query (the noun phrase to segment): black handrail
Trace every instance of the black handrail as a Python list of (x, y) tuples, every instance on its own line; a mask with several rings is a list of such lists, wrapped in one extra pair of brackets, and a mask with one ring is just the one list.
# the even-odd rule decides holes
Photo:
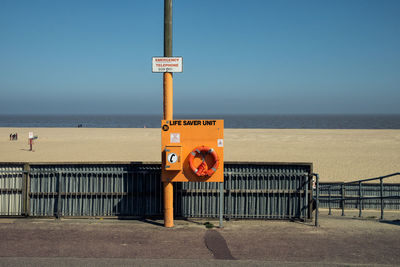
[[(349, 182), (342, 183), (340, 184), (341, 190), (340, 198), (331, 198), (331, 187), (338, 186), (337, 184), (325, 185), (320, 188), (319, 185), (319, 178), (318, 174), (311, 174), (316, 177), (316, 197), (314, 198), (316, 205), (315, 225), (318, 226), (319, 200), (319, 193), (320, 189), (328, 189), (329, 193), (328, 203), (329, 207), (329, 215), (331, 215), (331, 202), (340, 201), (342, 210), (342, 216), (344, 216), (345, 201), (350, 200), (358, 200), (359, 213), (359, 217), (363, 216), (362, 215), (362, 204), (363, 200), (368, 199), (381, 199), (381, 220), (385, 219), (384, 218), (384, 199), (400, 199), (400, 196), (383, 196), (383, 180), (392, 177), (400, 175), (400, 172), (394, 173), (378, 177), (358, 180)], [(380, 181), (380, 196), (362, 196), (362, 183), (371, 181), (378, 180)], [(346, 190), (345, 186), (352, 184), (358, 184), (358, 196), (354, 196), (346, 197), (345, 194), (345, 190)]]
[[(400, 175), (400, 172), (395, 172), (397, 173), (394, 173), (378, 177), (372, 178), (370, 178), (358, 180), (347, 182), (342, 183), (344, 184), (344, 185), (357, 183), (362, 182), (377, 180), (389, 178), (395, 176)], [(333, 186), (334, 185), (324, 185), (322, 188)]]

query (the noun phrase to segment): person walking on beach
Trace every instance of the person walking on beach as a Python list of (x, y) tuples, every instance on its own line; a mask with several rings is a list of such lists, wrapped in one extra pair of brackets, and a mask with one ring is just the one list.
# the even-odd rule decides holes
[(28, 142), (30, 147), (29, 151), (34, 151), (33, 148), (33, 140), (35, 139), (35, 135), (34, 137), (33, 132), (29, 132), (28, 139), (29, 141)]
[(29, 138), (29, 139), (30, 150), (28, 151), (33, 151), (33, 138)]
[(9, 137), (10, 139), (11, 142), (13, 134), (11, 132)]

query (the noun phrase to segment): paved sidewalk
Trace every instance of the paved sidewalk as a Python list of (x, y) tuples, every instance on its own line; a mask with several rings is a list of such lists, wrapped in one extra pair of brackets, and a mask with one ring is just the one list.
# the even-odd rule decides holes
[[(209, 266), (213, 265), (236, 266), (249, 265), (262, 266), (292, 266), (299, 263), (321, 266), (354, 265), (364, 264), (371, 265), (400, 265), (400, 255), (398, 251), (400, 244), (400, 223), (397, 212), (391, 220), (380, 222), (372, 216), (359, 219), (350, 215), (345, 217), (337, 216), (326, 216), (323, 211), (320, 218), (321, 226), (317, 228), (308, 223), (281, 221), (226, 221), (223, 229), (207, 229), (204, 225), (205, 220), (176, 220), (174, 229), (162, 228), (162, 221), (155, 221), (83, 219), (0, 219), (0, 266), (24, 266), (28, 265), (41, 266), (69, 266), (73, 265), (96, 266), (114, 265), (187, 266)], [(218, 225), (217, 221), (211, 222)]]

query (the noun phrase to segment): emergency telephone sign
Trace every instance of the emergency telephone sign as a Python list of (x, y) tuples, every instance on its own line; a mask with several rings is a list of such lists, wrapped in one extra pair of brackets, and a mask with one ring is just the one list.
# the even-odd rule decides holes
[(183, 58), (181, 57), (153, 57), (152, 60), (152, 72), (162, 72), (160, 73), (167, 72), (183, 72)]

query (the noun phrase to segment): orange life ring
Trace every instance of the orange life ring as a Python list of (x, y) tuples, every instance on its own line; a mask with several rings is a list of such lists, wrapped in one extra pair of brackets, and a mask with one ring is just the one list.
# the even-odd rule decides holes
[[(202, 177), (212, 176), (216, 171), (218, 169), (219, 163), (219, 159), (218, 155), (214, 149), (204, 146), (197, 146), (189, 155), (189, 159), (188, 157), (190, 167), (197, 176)], [(214, 161), (213, 166), (209, 169), (205, 161), (205, 156), (210, 155), (213, 157)], [(194, 166), (194, 165), (193, 161), (197, 154), (200, 154), (202, 157), (202, 162), (198, 167)]]

